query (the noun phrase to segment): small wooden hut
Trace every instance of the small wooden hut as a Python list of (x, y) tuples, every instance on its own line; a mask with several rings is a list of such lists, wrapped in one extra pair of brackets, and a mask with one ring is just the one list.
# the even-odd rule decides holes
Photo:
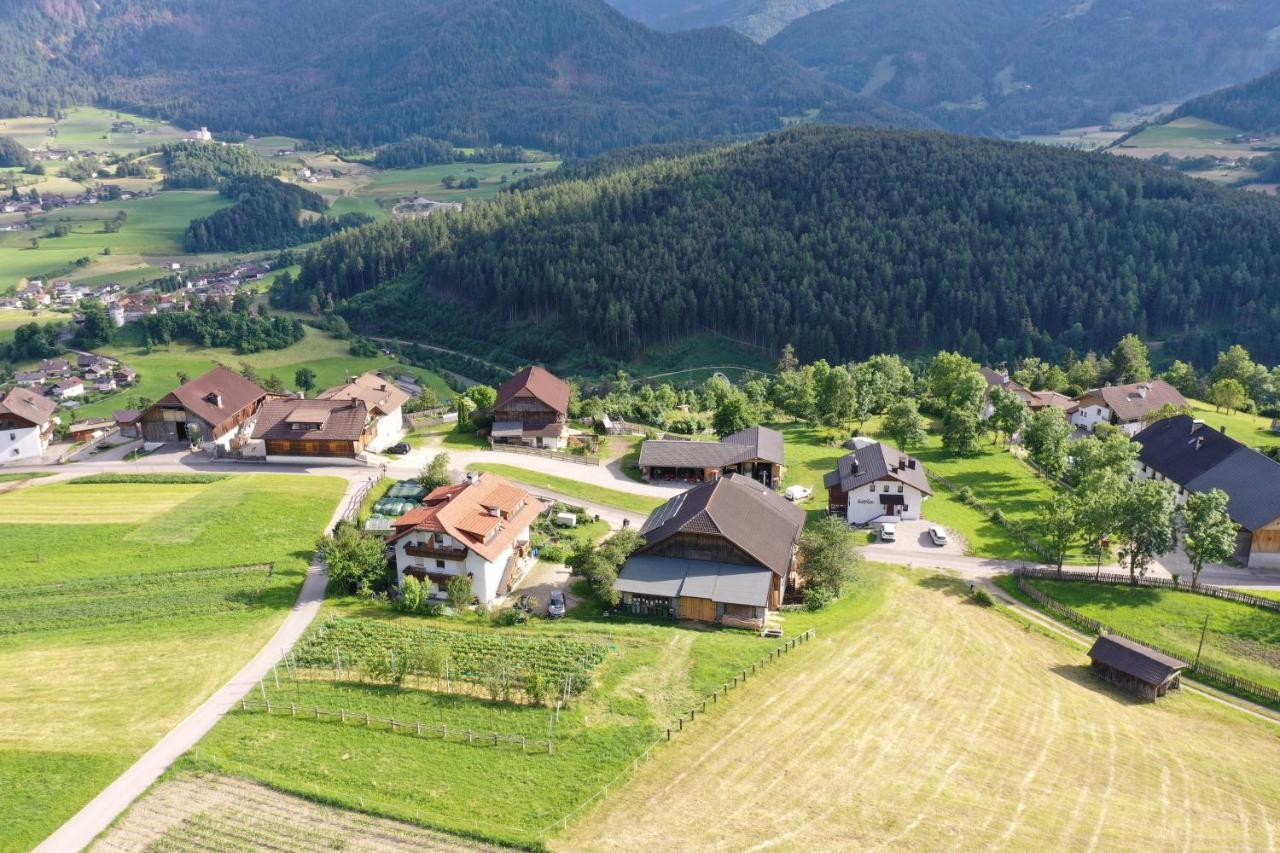
[(1132, 693), (1153, 700), (1180, 686), (1182, 670), (1187, 668), (1188, 664), (1138, 643), (1117, 635), (1103, 635), (1098, 638), (1088, 654), (1092, 661), (1091, 667), (1094, 672), (1108, 681)]

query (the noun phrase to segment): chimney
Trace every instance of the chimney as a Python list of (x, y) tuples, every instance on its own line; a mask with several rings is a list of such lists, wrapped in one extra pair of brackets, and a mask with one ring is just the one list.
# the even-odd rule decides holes
[(1202, 447), (1204, 440), (1204, 436), (1197, 436), (1195, 440), (1193, 450), (1198, 451)]
[(1192, 421), (1190, 433), (1195, 434), (1205, 426), (1205, 421), (1197, 419)]
[(494, 506), (488, 508), (488, 514), (493, 517), (501, 518), (501, 511), (498, 507)]
[(216, 408), (222, 408), (222, 395), (218, 392), (214, 391), (206, 395), (205, 400), (211, 404)]
[(904, 455), (900, 455), (898, 462), (898, 469), (901, 470), (907, 468), (907, 457)]
[(915, 458), (908, 459), (908, 463), (907, 467), (911, 470), (915, 470), (917, 464)]
[(478, 482), (479, 478), (478, 474), (474, 472), (468, 472), (465, 477), (465, 482), (469, 485), (473, 485)]

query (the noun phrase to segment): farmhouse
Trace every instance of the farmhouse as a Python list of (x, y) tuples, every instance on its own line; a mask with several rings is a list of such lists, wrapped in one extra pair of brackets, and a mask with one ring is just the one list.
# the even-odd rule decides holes
[(1097, 639), (1088, 654), (1091, 659), (1091, 669), (1102, 678), (1132, 693), (1153, 700), (1166, 694), (1168, 690), (1180, 688), (1182, 671), (1188, 664), (1120, 636), (1106, 633)]
[(667, 501), (650, 515), (640, 532), (646, 542), (621, 566), (616, 585), (625, 608), (634, 613), (756, 627), (763, 627), (769, 610), (780, 608), (785, 590), (796, 583), (797, 548), (807, 513), (762, 484), (741, 474), (730, 474), (695, 487)]
[(1280, 568), (1280, 464), (1186, 414), (1156, 422), (1139, 433), (1134, 439), (1141, 444), (1135, 472), (1138, 477), (1169, 481), (1178, 487), (1178, 501), (1183, 502), (1190, 493), (1220, 489), (1228, 495), (1227, 511), (1238, 527), (1238, 549), (1235, 558), (1251, 567)]
[(299, 398), (267, 399), (260, 408), (252, 434), (252, 439), (263, 441), (267, 461), (331, 461), (340, 462), (356, 458), (364, 451), (374, 434), (368, 410), (362, 399), (308, 400)]
[(53, 415), (56, 407), (54, 402), (25, 388), (16, 388), (9, 391), (0, 401), (0, 464), (22, 459), (39, 459), (47, 449), (57, 420)]
[(1131, 437), (1141, 431), (1144, 419), (1168, 405), (1181, 410), (1188, 406), (1186, 399), (1174, 388), (1165, 381), (1157, 379), (1146, 382), (1123, 385), (1107, 386), (1089, 391), (1077, 399), (1075, 408), (1069, 415), (1072, 424), (1088, 432), (1093, 432), (1099, 423), (1110, 423), (1118, 427)]
[(62, 380), (51, 387), (50, 393), (54, 396), (60, 399), (65, 400), (81, 396), (85, 393), (86, 389), (84, 381), (78, 377), (73, 376)]
[(470, 578), (474, 597), (484, 605), (506, 594), (533, 560), (530, 545), (530, 527), (546, 507), (525, 490), (493, 474), (471, 474), (460, 484), (437, 488), (426, 496), (422, 504), (394, 521), (392, 535), (398, 584), (409, 574), (427, 585), (433, 597), (444, 597), (449, 579), (460, 576)]
[(371, 436), (367, 443), (368, 449), (376, 452), (398, 442), (404, 430), (403, 404), (409, 400), (409, 395), (389, 380), (375, 373), (369, 372), (350, 379), (346, 384), (327, 389), (318, 395), (318, 400), (361, 400), (365, 406), (371, 420)]
[(990, 401), (990, 394), (993, 389), (1000, 388), (1015, 394), (1029, 407), (1035, 399), (1034, 393), (1018, 382), (1010, 377), (1006, 371), (999, 371), (986, 367), (981, 367), (980, 372), (987, 385), (987, 390), (985, 394), (982, 415), (984, 419), (988, 418), (993, 414), (994, 408)]
[(541, 367), (531, 366), (514, 375), (498, 389), (494, 407), (491, 437), (495, 442), (521, 444), (544, 448), (562, 448), (566, 445), (567, 418), (570, 389), (566, 383)]
[(141, 411), (137, 409), (114, 410), (111, 416), (122, 437), (133, 439), (141, 438), (140, 425)]
[(267, 397), (267, 392), (239, 374), (225, 367), (219, 366), (174, 390), (142, 413), (141, 428), (145, 449), (153, 449), (167, 443), (184, 442), (217, 454), (241, 448), (249, 441), (259, 409)]
[(782, 483), (784, 468), (784, 440), (781, 433), (765, 427), (753, 427), (726, 436), (718, 442), (706, 442), (666, 439), (645, 441), (642, 445), (638, 463), (645, 480), (672, 480), (697, 483), (710, 481), (731, 473), (743, 475), (772, 488)]
[(933, 494), (924, 468), (917, 460), (885, 444), (862, 439), (855, 441), (854, 451), (838, 460), (836, 469), (824, 476), (824, 485), (828, 491), (829, 505), (831, 513), (843, 515), (850, 524), (866, 524), (880, 520), (918, 520), (921, 516), (923, 502)]

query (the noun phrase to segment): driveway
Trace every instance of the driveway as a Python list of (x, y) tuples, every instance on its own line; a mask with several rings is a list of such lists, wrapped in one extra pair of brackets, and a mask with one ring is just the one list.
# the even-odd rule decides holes
[[(934, 543), (928, 532), (933, 523), (925, 520), (895, 522), (897, 541), (893, 543), (882, 543), (878, 541), (869, 547), (890, 551), (902, 550), (906, 552), (961, 556), (965, 554), (965, 544), (953, 531), (948, 531), (949, 541), (940, 547)], [(878, 530), (878, 526), (873, 526), (871, 530)]]
[(539, 561), (501, 603), (505, 606), (513, 605), (523, 595), (533, 595), (538, 603), (533, 613), (542, 616), (546, 615), (551, 592), (558, 589), (564, 593), (568, 610), (578, 604), (578, 598), (571, 593), (570, 588), (572, 581), (569, 567), (559, 563)]

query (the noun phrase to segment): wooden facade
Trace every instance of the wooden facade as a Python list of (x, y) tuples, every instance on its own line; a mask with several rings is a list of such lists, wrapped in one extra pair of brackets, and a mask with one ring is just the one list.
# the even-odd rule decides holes
[[(1277, 566), (1280, 566), (1280, 518), (1257, 530), (1253, 533), (1250, 551), (1250, 559), (1253, 560), (1262, 555), (1264, 559), (1259, 564), (1269, 559)], [(1267, 555), (1271, 555), (1268, 559)]]
[[(766, 568), (723, 536), (718, 535), (687, 532), (679, 532), (655, 544), (642, 549), (643, 553), (652, 556), (725, 563), (757, 567), (772, 573), (767, 608), (774, 610), (781, 606), (788, 582), (795, 582), (795, 564), (791, 565), (788, 578), (784, 578)], [(691, 599), (681, 598), (679, 606), (681, 618), (700, 619), (704, 617), (687, 615), (685, 601), (703, 601), (703, 599)], [(709, 622), (717, 620), (713, 601), (710, 617), (705, 617)]]
[(1091, 664), (1091, 668), (1094, 673), (1105, 680), (1129, 692), (1147, 699), (1154, 700), (1165, 695), (1170, 689), (1178, 689), (1181, 685), (1181, 673), (1176, 673), (1158, 683), (1147, 681), (1104, 663), (1095, 660)]
[(493, 416), (495, 422), (506, 421), (520, 422), (526, 430), (537, 430), (552, 424), (565, 422), (566, 416), (535, 397), (529, 392), (525, 390), (503, 405), (502, 409), (495, 409)]
[(265, 440), (266, 452), (268, 456), (317, 457), (323, 458), (344, 457), (353, 457), (362, 452), (367, 442), (368, 436), (363, 436), (359, 441), (340, 440), (272, 439)]

